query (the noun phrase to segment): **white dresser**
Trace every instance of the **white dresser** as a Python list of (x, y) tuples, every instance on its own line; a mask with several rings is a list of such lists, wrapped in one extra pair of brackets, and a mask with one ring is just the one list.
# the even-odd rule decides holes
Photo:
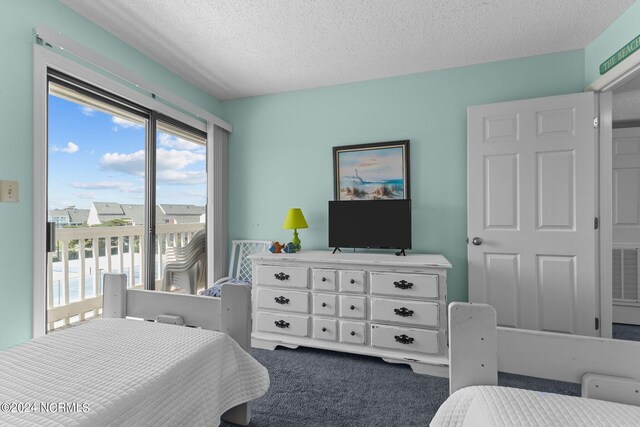
[(257, 254), (252, 256), (253, 270), (252, 308), (253, 314), (252, 347), (274, 350), (277, 345), (293, 348), (304, 346), (381, 357), (387, 362), (409, 364), (415, 372), (444, 376), (448, 376), (447, 327), (446, 309), (447, 271), (452, 265), (441, 255), (412, 254), (405, 256), (396, 256), (391, 254), (333, 253), (327, 251), (305, 251), (295, 254)]

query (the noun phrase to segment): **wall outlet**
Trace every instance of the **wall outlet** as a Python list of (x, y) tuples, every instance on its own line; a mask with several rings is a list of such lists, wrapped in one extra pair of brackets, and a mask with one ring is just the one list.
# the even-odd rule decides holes
[(19, 186), (18, 181), (9, 181), (5, 180), (0, 182), (0, 202), (19, 202)]

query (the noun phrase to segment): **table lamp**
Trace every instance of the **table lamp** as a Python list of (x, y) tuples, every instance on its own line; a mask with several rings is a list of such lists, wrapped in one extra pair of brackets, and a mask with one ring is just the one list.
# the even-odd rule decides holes
[(297, 229), (308, 228), (308, 225), (302, 212), (300, 208), (290, 208), (287, 213), (283, 226), (283, 229), (292, 229), (294, 230), (292, 242), (295, 246), (297, 251), (301, 250), (300, 238), (299, 240)]

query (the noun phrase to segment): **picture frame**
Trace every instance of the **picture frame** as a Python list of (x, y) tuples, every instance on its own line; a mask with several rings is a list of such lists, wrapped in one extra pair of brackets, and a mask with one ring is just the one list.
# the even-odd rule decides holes
[(346, 200), (408, 199), (410, 199), (410, 140), (392, 141), (340, 146), (333, 147), (334, 196), (335, 201)]

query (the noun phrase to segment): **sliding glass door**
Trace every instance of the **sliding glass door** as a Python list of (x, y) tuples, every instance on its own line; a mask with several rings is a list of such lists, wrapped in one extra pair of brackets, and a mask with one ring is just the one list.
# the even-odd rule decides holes
[[(188, 245), (206, 225), (206, 133), (60, 73), (52, 72), (49, 77), (48, 92), (48, 177), (47, 200), (48, 209), (47, 304), (47, 330), (101, 315), (102, 301), (102, 277), (105, 272), (126, 273), (129, 287), (194, 293), (200, 287), (205, 263), (206, 243)], [(182, 256), (195, 248), (196, 260), (185, 268)], [(165, 286), (163, 280), (165, 271), (170, 271), (171, 281)]]
[(207, 192), (206, 153), (206, 133), (191, 129), (164, 116), (156, 121), (155, 172), (155, 201), (156, 205), (155, 252), (154, 265), (156, 284), (156, 289), (193, 294), (204, 288), (206, 257), (206, 241), (205, 236)]

